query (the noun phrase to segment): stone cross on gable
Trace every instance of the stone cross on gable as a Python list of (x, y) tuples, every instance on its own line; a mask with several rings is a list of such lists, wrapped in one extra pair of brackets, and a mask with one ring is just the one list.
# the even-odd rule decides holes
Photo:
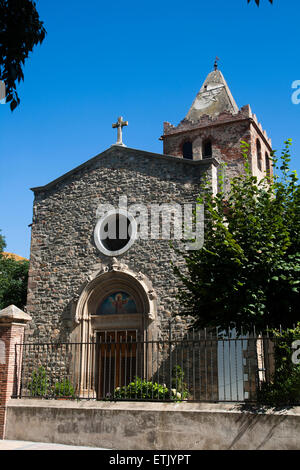
[(128, 126), (128, 121), (123, 121), (123, 117), (121, 116), (120, 116), (115, 124), (112, 124), (112, 128), (117, 128), (117, 141), (115, 145), (125, 146), (124, 145), (122, 141), (122, 129), (124, 126)]

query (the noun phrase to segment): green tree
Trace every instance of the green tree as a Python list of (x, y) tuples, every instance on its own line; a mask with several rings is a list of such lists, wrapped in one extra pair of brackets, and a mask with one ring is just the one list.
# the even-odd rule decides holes
[(0, 234), (0, 254), (2, 254), (6, 245), (4, 237)]
[(26, 304), (28, 275), (29, 263), (27, 260), (17, 261), (16, 260), (3, 255), (3, 251), (6, 245), (4, 238), (0, 233), (0, 310), (12, 304), (13, 304), (22, 309), (23, 309)]
[(258, 392), (258, 401), (264, 404), (269, 404), (273, 406), (300, 404), (300, 365), (297, 358), (293, 360), (293, 354), (295, 350), (294, 344), (299, 345), (300, 335), (300, 321), (297, 325), (294, 329), (287, 329), (282, 331), (278, 330), (273, 330), (275, 368), (273, 376), (269, 382), (263, 382)]
[(273, 155), (273, 167), (281, 172), (281, 176), (267, 177), (260, 181), (251, 173), (248, 157), (248, 144), (242, 142), (242, 151), (245, 161), (245, 173), (232, 180), (230, 190), (227, 195), (222, 189), (216, 196), (212, 195), (208, 183), (204, 186), (202, 195), (197, 202), (204, 204), (205, 220), (204, 245), (202, 249), (188, 252), (179, 252), (184, 259), (184, 270), (179, 264), (174, 268), (183, 286), (179, 293), (179, 299), (183, 307), (182, 315), (192, 315), (195, 329), (212, 326), (226, 328), (230, 326), (249, 331), (254, 325), (260, 329), (292, 326), (299, 319), (300, 253), (299, 245), (300, 205), (300, 192), (296, 174), (289, 169), (291, 140), (288, 140), (279, 160)]
[(35, 45), (43, 42), (46, 32), (37, 12), (35, 2), (30, 0), (0, 0), (0, 79), (5, 83), (6, 91), (6, 102), (10, 103), (10, 107), (12, 111), (17, 107), (20, 101), (16, 88), (16, 83), (24, 79), (23, 68), (25, 61)]

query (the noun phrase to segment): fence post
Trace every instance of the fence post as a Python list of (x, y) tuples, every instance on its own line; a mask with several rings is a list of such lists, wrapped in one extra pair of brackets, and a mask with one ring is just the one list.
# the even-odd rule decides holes
[(14, 388), (17, 383), (17, 370), (20, 365), (20, 358), (17, 357), (16, 344), (23, 343), (25, 325), (32, 320), (30, 316), (15, 306), (11, 305), (0, 311), (0, 439), (4, 439), (5, 433), (6, 409), (8, 400), (10, 399), (14, 391)]
[(172, 323), (170, 319), (169, 324), (169, 383), (170, 397), (171, 399), (172, 379)]
[(246, 393), (248, 397), (244, 400), (251, 401), (255, 401), (257, 397), (257, 393), (259, 385), (259, 370), (258, 351), (258, 337), (255, 331), (249, 334), (247, 341), (247, 347), (244, 351), (244, 393)]

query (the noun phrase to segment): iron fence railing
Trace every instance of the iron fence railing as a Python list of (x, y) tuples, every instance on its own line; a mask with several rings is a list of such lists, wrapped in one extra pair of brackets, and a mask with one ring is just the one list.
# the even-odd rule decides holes
[(16, 345), (16, 357), (20, 358), (16, 367), (14, 397), (64, 398), (121, 400), (237, 402), (255, 401), (257, 391), (261, 384), (270, 380), (274, 369), (273, 343), (270, 337), (252, 334), (237, 336), (233, 330), (226, 334), (210, 330), (173, 333), (170, 328), (169, 334), (161, 338), (140, 337), (137, 331), (112, 331), (99, 333), (96, 341), (85, 343), (25, 343)]

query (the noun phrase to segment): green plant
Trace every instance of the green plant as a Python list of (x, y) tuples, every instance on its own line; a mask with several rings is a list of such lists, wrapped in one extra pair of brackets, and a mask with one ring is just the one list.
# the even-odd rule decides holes
[(122, 387), (118, 387), (114, 390), (114, 394), (109, 399), (124, 399), (153, 400), (164, 401), (168, 400), (181, 401), (182, 397), (180, 393), (175, 389), (168, 389), (165, 385), (157, 384), (159, 383), (144, 380), (138, 377), (135, 377), (134, 380), (127, 385)]
[(49, 395), (50, 394), (51, 396), (51, 389), (45, 368), (42, 366), (32, 372), (31, 380), (28, 384), (28, 388), (31, 396), (36, 397), (44, 397)]
[(293, 351), (292, 345), (296, 340), (300, 340), (300, 321), (294, 329), (287, 329), (283, 331), (276, 330), (272, 330), (272, 334), (274, 339), (274, 347), (275, 371), (271, 380), (269, 383), (263, 383), (258, 393), (258, 401), (263, 404), (274, 406), (287, 405), (294, 405), (300, 403), (300, 364), (295, 364), (292, 359)]
[(42, 366), (32, 372), (31, 379), (28, 385), (29, 392), (32, 397), (61, 397), (75, 398), (75, 392), (73, 387), (69, 379), (66, 379), (61, 382), (57, 382), (53, 385), (51, 385), (51, 381), (47, 375), (46, 369)]
[(172, 390), (176, 391), (176, 393), (180, 393), (181, 397), (181, 399), (187, 399), (189, 395), (188, 390), (187, 384), (184, 381), (184, 373), (182, 369), (179, 365), (177, 365), (173, 367), (172, 372)]
[(62, 382), (56, 382), (53, 388), (53, 393), (55, 397), (60, 397), (60, 398), (64, 397), (69, 398), (75, 398), (75, 393), (74, 388), (71, 383), (68, 379), (67, 379)]

